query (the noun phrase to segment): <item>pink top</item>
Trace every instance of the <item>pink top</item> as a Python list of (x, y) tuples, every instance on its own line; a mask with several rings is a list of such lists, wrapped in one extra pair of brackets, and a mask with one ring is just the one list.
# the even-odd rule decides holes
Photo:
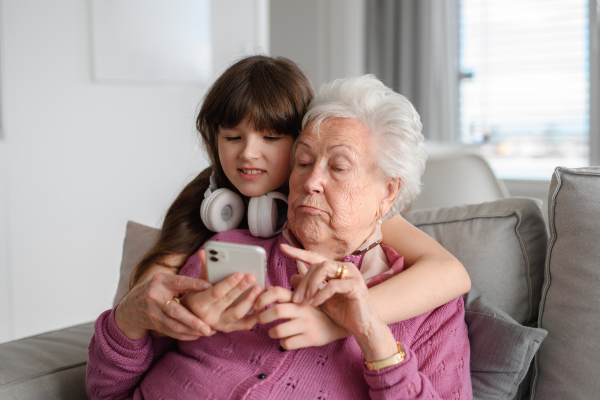
[[(377, 371), (366, 370), (362, 353), (353, 336), (321, 347), (314, 347), (291, 351), (281, 349), (277, 340), (269, 338), (267, 331), (276, 324), (258, 325), (248, 331), (221, 333), (194, 341), (177, 341), (168, 338), (154, 339), (148, 335), (139, 341), (130, 340), (119, 330), (114, 321), (114, 309), (106, 311), (98, 318), (90, 345), (86, 384), (87, 392), (90, 399), (307, 399), (440, 399), (471, 399), (472, 395), (469, 366), (469, 345), (462, 296), (440, 307), (410, 320), (390, 325), (391, 330), (404, 349), (407, 358), (402, 363)], [(279, 252), (279, 244), (286, 242), (282, 235), (269, 239), (254, 238), (247, 230), (236, 230), (219, 233), (212, 240), (258, 245), (267, 251), (267, 285), (276, 285), (291, 289), (289, 278), (298, 271), (295, 261)], [(201, 267), (199, 257), (194, 254), (181, 269), (180, 275), (198, 277)], [(403, 258), (389, 248), (383, 247), (390, 261), (397, 270), (402, 270)], [(346, 257), (345, 261), (352, 261), (360, 269), (363, 255)]]

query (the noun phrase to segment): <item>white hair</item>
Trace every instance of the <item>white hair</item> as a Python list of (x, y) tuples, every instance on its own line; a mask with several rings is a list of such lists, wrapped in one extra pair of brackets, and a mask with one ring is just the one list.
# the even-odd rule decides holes
[(402, 183), (397, 199), (384, 218), (390, 218), (398, 213), (421, 193), (421, 176), (424, 170), (427, 156), (423, 141), (422, 128), (419, 115), (409, 100), (387, 87), (372, 74), (362, 76), (339, 79), (321, 86), (316, 96), (311, 102), (302, 124), (303, 131), (309, 125), (318, 132), (321, 124), (325, 119), (348, 118), (359, 120), (377, 139), (372, 141), (379, 147), (375, 150), (378, 167), (385, 176), (391, 178), (400, 178)]

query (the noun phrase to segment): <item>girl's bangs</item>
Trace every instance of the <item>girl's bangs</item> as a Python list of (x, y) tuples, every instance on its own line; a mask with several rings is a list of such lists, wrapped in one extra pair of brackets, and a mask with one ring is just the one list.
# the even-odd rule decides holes
[(255, 131), (268, 132), (297, 136), (301, 128), (302, 116), (300, 111), (306, 107), (304, 104), (298, 105), (286, 92), (286, 88), (276, 88), (280, 90), (268, 90), (267, 86), (273, 87), (273, 85), (265, 84), (260, 87), (248, 87), (236, 96), (229, 96), (230, 101), (223, 107), (219, 126), (225, 128), (233, 128), (247, 118), (249, 123)]

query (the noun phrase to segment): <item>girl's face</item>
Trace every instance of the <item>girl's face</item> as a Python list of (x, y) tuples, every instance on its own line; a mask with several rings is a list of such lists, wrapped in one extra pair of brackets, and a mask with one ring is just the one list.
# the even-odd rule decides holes
[(287, 181), (291, 172), (290, 161), (291, 151), (294, 141), (293, 136), (269, 132), (256, 132), (245, 118), (237, 127), (229, 129), (220, 128), (218, 136), (218, 153), (222, 167), (228, 179), (243, 195), (250, 197), (256, 197), (277, 189), (284, 185)]

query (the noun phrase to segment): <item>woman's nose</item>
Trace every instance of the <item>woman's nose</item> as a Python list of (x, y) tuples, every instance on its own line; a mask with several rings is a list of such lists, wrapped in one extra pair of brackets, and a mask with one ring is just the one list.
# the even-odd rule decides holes
[(324, 181), (324, 174), (318, 166), (314, 166), (310, 172), (307, 176), (307, 178), (304, 183), (304, 187), (307, 192), (313, 194), (323, 193)]

